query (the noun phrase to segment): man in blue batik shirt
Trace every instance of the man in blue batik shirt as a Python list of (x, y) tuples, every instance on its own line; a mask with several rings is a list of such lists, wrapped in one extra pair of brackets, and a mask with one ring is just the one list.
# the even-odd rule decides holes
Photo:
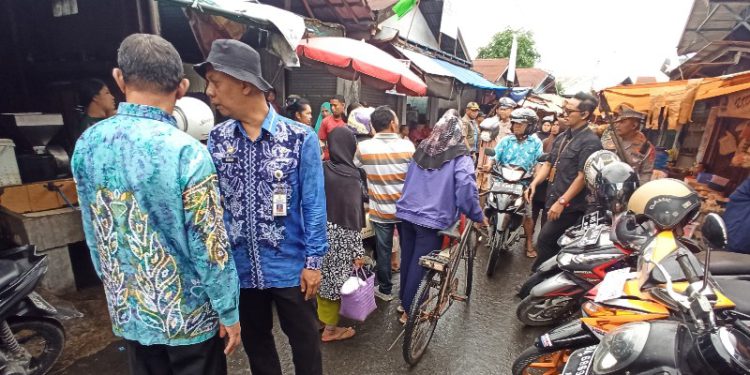
[[(172, 113), (176, 100), (187, 91), (181, 59), (174, 47), (159, 36), (135, 33), (121, 42), (113, 75), (127, 102), (120, 104), (116, 115), (86, 130), (77, 142), (71, 164), (77, 187), (86, 241), (91, 252), (93, 264), (103, 283), (114, 333), (125, 339), (131, 374), (145, 375), (160, 374), (190, 375), (195, 374), (227, 374), (226, 355), (240, 343), (239, 302), (239, 282), (234, 263), (229, 254), (229, 243), (222, 218), (216, 171), (204, 145), (178, 129)], [(225, 347), (220, 338), (229, 336)]]
[[(495, 149), (496, 154), (494, 161), (501, 165), (513, 165), (521, 167), (527, 171), (533, 172), (534, 168), (537, 163), (537, 159), (543, 152), (542, 142), (534, 133), (538, 117), (533, 110), (526, 108), (519, 108), (512, 111), (510, 117), (512, 134), (505, 137), (499, 141)], [(531, 202), (527, 202), (526, 207), (526, 215), (524, 219), (523, 225), (526, 236), (526, 255), (531, 258), (536, 257), (536, 251), (533, 246), (533, 235), (534, 223), (532, 219), (532, 206)], [(493, 159), (489, 159), (488, 165), (485, 166), (485, 170), (489, 172), (492, 167), (492, 163)]]
[(242, 339), (254, 375), (273, 375), (282, 374), (272, 332), (272, 303), (276, 306), (281, 328), (289, 338), (296, 374), (321, 375), (322, 370), (318, 321), (314, 301), (321, 277), (320, 273), (321, 261), (328, 248), (326, 233), (326, 209), (323, 172), (318, 139), (311, 128), (281, 116), (267, 104), (264, 95), (271, 87), (262, 77), (260, 58), (256, 51), (242, 42), (224, 39), (214, 41), (207, 61), (195, 66), (195, 70), (208, 81), (206, 93), (215, 107), (230, 120), (216, 126), (210, 133), (208, 147), (218, 172), (220, 188), (226, 213), (225, 220), (241, 283), (240, 320), (243, 328)]

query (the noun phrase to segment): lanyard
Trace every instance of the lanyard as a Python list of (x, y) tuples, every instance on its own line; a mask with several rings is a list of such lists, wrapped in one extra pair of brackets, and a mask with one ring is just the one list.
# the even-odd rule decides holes
[[(574, 141), (585, 129), (581, 129), (578, 133), (572, 136), (569, 140), (565, 141), (564, 139), (564, 143), (558, 152), (557, 157), (555, 161), (554, 168), (558, 165), (562, 152), (564, 152), (568, 145)], [(587, 126), (589, 125), (584, 125)]]

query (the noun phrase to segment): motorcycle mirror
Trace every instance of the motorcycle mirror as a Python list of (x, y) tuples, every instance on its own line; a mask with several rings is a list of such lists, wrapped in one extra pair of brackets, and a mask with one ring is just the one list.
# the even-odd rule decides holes
[(726, 225), (722, 218), (717, 213), (710, 213), (705, 218), (701, 228), (701, 232), (704, 239), (713, 247), (719, 249), (724, 249), (727, 245), (727, 230)]
[(496, 154), (495, 150), (491, 148), (485, 148), (484, 150), (484, 154), (491, 157), (494, 157)]
[(727, 230), (726, 225), (722, 218), (717, 213), (709, 213), (705, 218), (701, 228), (702, 237), (709, 246), (706, 246), (706, 253), (704, 265), (704, 273), (703, 284), (699, 292), (699, 293), (704, 291), (708, 285), (708, 273), (710, 261), (710, 257), (712, 248), (723, 249), (727, 247)]

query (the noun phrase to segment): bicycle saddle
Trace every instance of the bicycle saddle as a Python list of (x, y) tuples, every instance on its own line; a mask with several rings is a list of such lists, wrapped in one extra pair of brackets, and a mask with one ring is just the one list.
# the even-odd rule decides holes
[(443, 231), (438, 232), (438, 235), (443, 236), (447, 236), (453, 239), (458, 239), (461, 237), (461, 233), (459, 232), (460, 220), (458, 220), (452, 225), (446, 229), (442, 230)]

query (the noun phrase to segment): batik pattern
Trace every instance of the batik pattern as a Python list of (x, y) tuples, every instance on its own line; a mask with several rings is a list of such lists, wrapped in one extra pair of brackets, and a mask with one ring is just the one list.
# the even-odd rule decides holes
[[(298, 285), (301, 270), (307, 264), (319, 267), (327, 245), (325, 238), (325, 200), (322, 182), (322, 167), (317, 139), (309, 128), (277, 115), (270, 109), (260, 135), (254, 142), (248, 138), (239, 122), (231, 120), (216, 126), (209, 136), (209, 149), (219, 176), (219, 184), (226, 212), (225, 219), (233, 255), (239, 271), (241, 286), (247, 288), (289, 287)], [(273, 215), (273, 195), (286, 194), (287, 216), (278, 218)], [(305, 193), (312, 202), (309, 212), (321, 212), (303, 220), (302, 206)], [(307, 143), (316, 149), (308, 161), (303, 154), (303, 146)], [(303, 184), (319, 190), (306, 193), (300, 190)], [(314, 173), (302, 174), (301, 169), (305, 162)], [(315, 226), (310, 232), (315, 238), (309, 241), (307, 226)]]
[(77, 143), (71, 163), (77, 186), (85, 236), (94, 267), (103, 282), (114, 333), (118, 336), (147, 345), (189, 345), (205, 341), (216, 334), (219, 321), (230, 326), (238, 321), (239, 280), (231, 257), (219, 199), (216, 172), (205, 146), (177, 129), (174, 117), (157, 108), (123, 102), (118, 109), (118, 114), (86, 130)]
[(198, 229), (202, 242), (205, 243), (208, 253), (209, 260), (223, 269), (229, 258), (229, 244), (226, 231), (223, 222), (223, 212), (218, 195), (218, 189), (217, 176), (213, 174), (183, 192), (183, 202), (185, 210), (192, 214), (194, 227)]

